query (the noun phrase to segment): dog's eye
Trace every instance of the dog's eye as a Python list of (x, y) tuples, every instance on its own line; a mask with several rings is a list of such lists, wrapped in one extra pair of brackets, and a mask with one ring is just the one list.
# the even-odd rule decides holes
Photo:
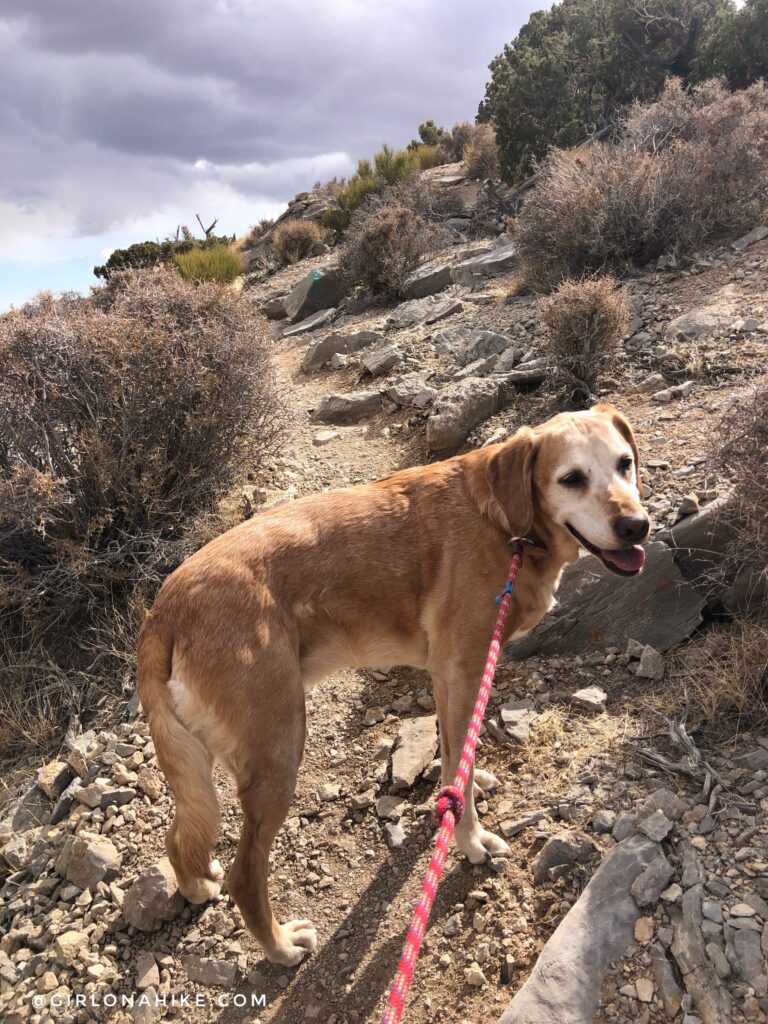
[(620, 472), (625, 473), (629, 472), (631, 469), (633, 464), (633, 460), (630, 456), (625, 456), (619, 460), (618, 468)]
[(574, 488), (583, 486), (587, 483), (585, 474), (577, 469), (560, 478), (559, 483), (564, 486)]

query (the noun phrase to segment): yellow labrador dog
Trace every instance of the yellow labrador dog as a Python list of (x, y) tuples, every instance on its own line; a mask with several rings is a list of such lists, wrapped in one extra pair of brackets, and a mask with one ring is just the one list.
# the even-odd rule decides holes
[[(452, 782), (479, 683), (497, 610), (493, 599), (504, 583), (511, 559), (510, 538), (528, 538), (504, 639), (529, 631), (552, 606), (562, 570), (584, 546), (614, 572), (629, 577), (641, 572), (649, 520), (642, 507), (637, 450), (630, 424), (611, 406), (597, 406), (589, 411), (559, 415), (534, 429), (523, 428), (507, 441), (432, 465), (405, 470), (370, 484), (304, 498), (253, 518), (204, 546), (167, 579), (142, 627), (138, 654), (138, 690), (160, 762), (176, 801), (176, 814), (167, 837), (168, 854), (184, 897), (200, 903), (218, 893), (223, 869), (211, 859), (220, 813), (210, 771), (219, 758), (236, 779), (244, 823), (227, 887), (270, 961), (293, 966), (316, 946), (316, 933), (310, 921), (276, 922), (268, 898), (268, 851), (291, 803), (305, 738), (305, 690), (339, 668), (410, 665), (430, 672), (437, 706), (444, 783)], [(510, 852), (502, 839), (480, 827), (469, 780), (465, 812), (455, 832), (457, 847), (474, 863)]]

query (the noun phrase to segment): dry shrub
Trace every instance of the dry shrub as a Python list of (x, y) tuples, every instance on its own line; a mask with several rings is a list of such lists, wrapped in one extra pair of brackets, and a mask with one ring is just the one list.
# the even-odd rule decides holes
[(658, 102), (632, 108), (618, 141), (592, 145), (586, 154), (554, 149), (542, 165), (538, 183), (527, 198), (517, 222), (516, 239), (525, 273), (533, 286), (546, 291), (562, 279), (609, 267), (620, 271), (673, 251), (682, 256), (704, 243), (745, 230), (760, 219), (768, 202), (768, 90), (762, 82), (740, 92), (730, 94), (720, 82), (708, 82), (687, 93), (677, 80), (670, 80)]
[[(86, 706), (91, 683), (118, 675), (131, 659), (122, 635), (131, 636), (132, 616), (167, 573), (195, 545), (197, 524), (213, 515), (224, 492), (273, 447), (281, 427), (267, 347), (265, 322), (244, 297), (216, 284), (188, 285), (172, 270), (117, 274), (90, 299), (43, 297), (0, 318), (0, 748), (7, 756), (32, 743), (44, 743), (68, 714)], [(130, 625), (117, 632), (114, 624), (127, 619)]]
[(274, 225), (274, 218), (262, 218), (259, 222), (251, 227), (246, 235), (242, 240), (240, 244), (240, 250), (246, 251), (252, 248), (271, 230)]
[(309, 255), (314, 246), (324, 241), (324, 232), (321, 226), (314, 221), (294, 218), (282, 222), (275, 228), (272, 241), (274, 254), (281, 263), (288, 264), (295, 264)]
[(623, 293), (612, 276), (598, 278), (563, 282), (549, 299), (540, 300), (541, 317), (548, 329), (546, 346), (561, 383), (567, 390), (569, 403), (580, 406), (593, 401), (595, 387), (602, 371), (611, 365), (615, 352), (628, 320)]
[(676, 655), (670, 671), (670, 685), (654, 703), (661, 704), (661, 710), (672, 716), (679, 713), (682, 707), (690, 705), (691, 709), (713, 724), (731, 720), (736, 727), (761, 725), (765, 723), (768, 711), (768, 626), (763, 618), (744, 618), (725, 624), (714, 624), (694, 639)]
[(425, 217), (397, 197), (370, 202), (354, 216), (347, 231), (343, 262), (350, 284), (363, 284), (378, 292), (384, 292), (395, 298), (401, 296), (405, 279), (420, 263), (435, 244), (437, 233)]
[(723, 416), (717, 433), (719, 449), (716, 456), (722, 469), (732, 474), (734, 485), (732, 502), (733, 538), (725, 571), (732, 580), (740, 573), (744, 579), (752, 576), (751, 590), (768, 583), (768, 387), (764, 385), (755, 391), (751, 397), (739, 403), (738, 410), (731, 409)]
[(462, 157), (469, 177), (479, 179), (498, 179), (500, 174), (496, 136), (494, 128), (488, 124), (477, 125), (463, 148)]

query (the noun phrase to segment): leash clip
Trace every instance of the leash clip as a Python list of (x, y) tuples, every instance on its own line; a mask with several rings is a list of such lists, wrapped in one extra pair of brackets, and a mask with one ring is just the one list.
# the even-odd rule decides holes
[(499, 606), (506, 595), (512, 595), (514, 590), (514, 583), (508, 580), (501, 593), (494, 598), (495, 603)]

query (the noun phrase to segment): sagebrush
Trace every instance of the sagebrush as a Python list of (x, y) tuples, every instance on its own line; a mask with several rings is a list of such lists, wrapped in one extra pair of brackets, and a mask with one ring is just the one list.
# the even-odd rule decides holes
[(323, 242), (325, 233), (319, 224), (313, 221), (297, 218), (291, 218), (280, 223), (274, 230), (272, 238), (273, 251), (277, 259), (283, 264), (294, 264), (307, 257), (315, 246)]
[(398, 197), (392, 197), (385, 201), (374, 202), (356, 214), (347, 230), (343, 264), (351, 284), (364, 284), (376, 292), (383, 292), (394, 298), (401, 297), (405, 280), (431, 250), (435, 243), (436, 233), (426, 218)]
[(596, 386), (602, 372), (610, 366), (628, 321), (628, 316), (623, 293), (613, 277), (604, 276), (600, 278), (564, 282), (547, 300), (540, 300), (541, 317), (548, 330), (545, 349), (552, 359), (557, 384), (565, 390), (568, 404), (586, 407), (594, 398)]
[(465, 164), (468, 176), (475, 179), (495, 179), (499, 177), (499, 165), (495, 130), (491, 125), (483, 124), (475, 127), (464, 147), (462, 154), (462, 158)]
[(619, 272), (672, 252), (680, 256), (694, 251), (699, 245), (744, 231), (760, 221), (768, 204), (768, 90), (762, 82), (740, 92), (729, 93), (722, 82), (712, 81), (686, 92), (677, 80), (670, 80), (657, 103), (635, 106), (625, 120), (622, 135), (616, 142), (595, 143), (585, 152), (552, 151), (542, 166), (537, 184), (529, 193), (516, 224), (516, 241), (526, 277), (531, 286), (545, 291), (563, 279), (610, 268)]
[(44, 297), (0, 317), (0, 742), (5, 755), (50, 740), (50, 732), (89, 703), (89, 688), (100, 680), (117, 687), (130, 662), (135, 612), (150, 598), (161, 580), (197, 543), (197, 531), (216, 522), (219, 499), (274, 447), (283, 425), (268, 355), (265, 322), (245, 298), (218, 284), (187, 285), (175, 271), (163, 269), (116, 274), (89, 299)]

